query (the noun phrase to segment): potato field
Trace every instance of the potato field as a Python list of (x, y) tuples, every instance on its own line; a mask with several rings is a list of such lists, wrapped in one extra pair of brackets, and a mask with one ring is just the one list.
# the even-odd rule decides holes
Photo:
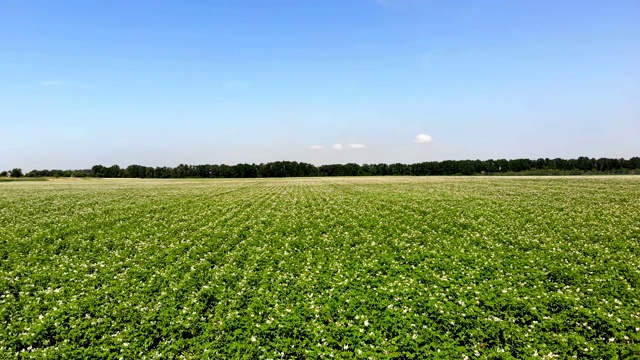
[(66, 179), (37, 182), (0, 182), (0, 358), (5, 359), (463, 359), (623, 359), (640, 357), (640, 176), (598, 177), (391, 177), (207, 180)]

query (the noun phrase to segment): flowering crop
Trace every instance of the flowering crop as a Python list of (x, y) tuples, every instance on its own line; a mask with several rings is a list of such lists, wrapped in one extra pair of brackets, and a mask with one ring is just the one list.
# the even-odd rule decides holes
[(215, 180), (103, 180), (0, 183), (0, 358), (71, 358), (140, 359), (163, 358), (373, 358), (449, 358), (460, 359), (487, 358), (627, 358), (640, 356), (640, 177), (496, 178), (384, 178), (356, 178)]

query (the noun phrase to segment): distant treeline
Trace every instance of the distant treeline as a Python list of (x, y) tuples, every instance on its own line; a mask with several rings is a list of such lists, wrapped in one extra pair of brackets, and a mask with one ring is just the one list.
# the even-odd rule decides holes
[[(377, 176), (400, 175), (426, 176), (431, 175), (534, 175), (593, 174), (640, 174), (640, 157), (634, 157), (627, 160), (621, 159), (580, 157), (576, 159), (542, 159), (532, 160), (528, 159), (470, 160), (454, 160), (425, 162), (412, 164), (365, 164), (361, 165), (353, 163), (316, 166), (311, 164), (291, 161), (281, 161), (262, 164), (212, 165), (189, 165), (181, 164), (176, 167), (149, 167), (138, 165), (131, 165), (125, 168), (114, 165), (109, 167), (98, 165), (86, 170), (33, 170), (24, 175), (28, 177), (94, 177), (117, 178), (247, 178), (339, 176)], [(23, 176), (20, 168), (0, 174), (6, 176), (13, 172), (18, 176)]]

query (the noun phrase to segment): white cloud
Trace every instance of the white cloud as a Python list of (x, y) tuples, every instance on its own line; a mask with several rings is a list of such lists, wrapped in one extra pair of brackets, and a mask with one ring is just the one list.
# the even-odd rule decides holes
[(345, 147), (341, 144), (336, 144), (332, 147), (337, 150), (341, 150)]
[(319, 145), (312, 145), (308, 147), (311, 150), (320, 150), (324, 148), (323, 146)]
[(420, 134), (418, 135), (417, 135), (414, 141), (416, 143), (428, 143), (432, 142), (433, 138), (430, 135), (426, 134)]
[(366, 146), (362, 144), (348, 144), (349, 148), (356, 149), (363, 148)]

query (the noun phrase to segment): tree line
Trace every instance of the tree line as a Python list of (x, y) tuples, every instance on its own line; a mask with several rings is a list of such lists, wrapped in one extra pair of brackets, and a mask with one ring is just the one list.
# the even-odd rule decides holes
[(579, 157), (575, 159), (541, 159), (456, 160), (436, 161), (408, 164), (397, 163), (391, 164), (336, 164), (316, 166), (308, 163), (291, 161), (281, 161), (258, 164), (216, 165), (191, 165), (181, 164), (176, 167), (150, 167), (139, 165), (130, 165), (125, 168), (115, 165), (111, 166), (95, 165), (91, 169), (75, 170), (34, 170), (25, 174), (18, 168), (8, 171), (1, 172), (0, 176), (27, 177), (89, 177), (112, 178), (244, 178), (350, 176), (382, 176), (405, 175), (411, 176), (464, 175), (549, 175), (610, 174), (640, 174), (640, 157), (625, 159)]

